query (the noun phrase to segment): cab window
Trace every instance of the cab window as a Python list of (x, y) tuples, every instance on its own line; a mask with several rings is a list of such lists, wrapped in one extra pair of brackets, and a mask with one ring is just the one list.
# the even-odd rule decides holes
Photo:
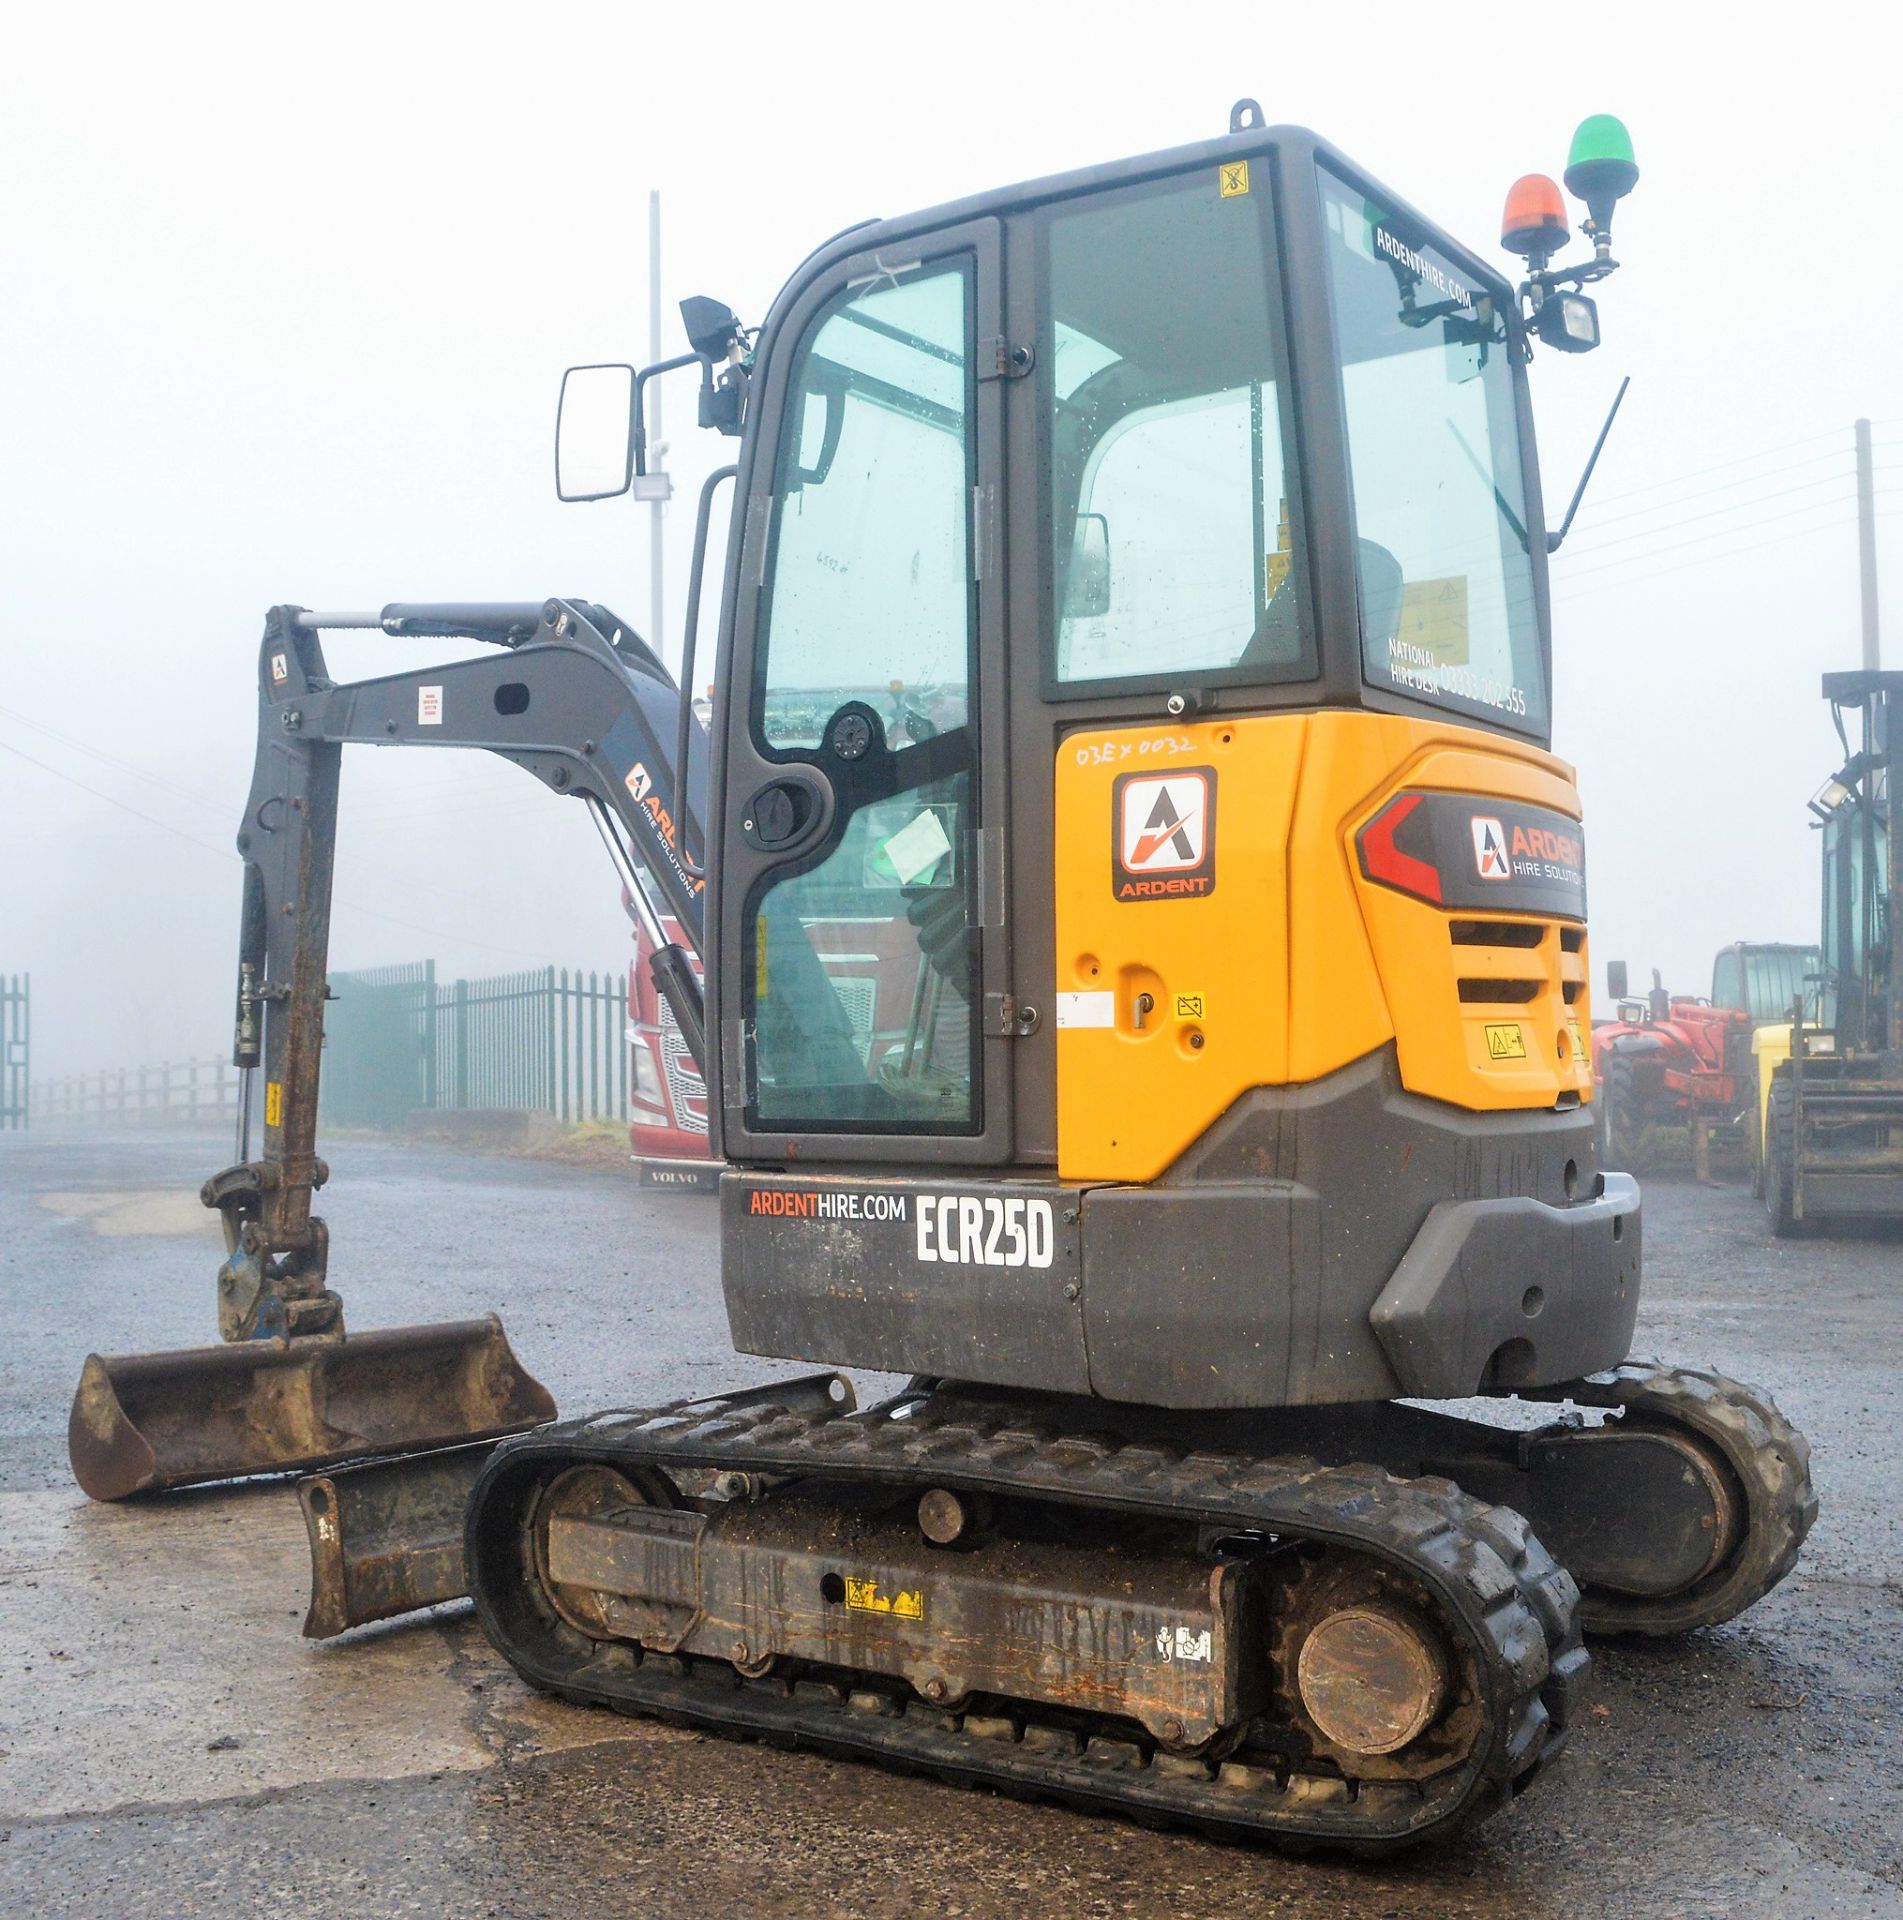
[(1507, 321), (1494, 294), (1407, 216), (1322, 171), (1327, 264), (1351, 474), (1364, 673), (1367, 684), (1544, 737), (1548, 723), (1547, 693), (1524, 491), (1522, 453)]
[(1298, 608), (1275, 291), (1272, 284), (1266, 160), (1254, 181), (1217, 168), (1053, 209), (1045, 218), (1046, 320), (1041, 357), (1051, 454), (1049, 499), (1055, 679), (1066, 684), (1156, 682), (1186, 675), (1284, 679), (1314, 672)]
[(1744, 1010), (1745, 1003), (1742, 955), (1734, 950), (1721, 953), (1715, 962), (1712, 995), (1712, 1006), (1722, 1009)]

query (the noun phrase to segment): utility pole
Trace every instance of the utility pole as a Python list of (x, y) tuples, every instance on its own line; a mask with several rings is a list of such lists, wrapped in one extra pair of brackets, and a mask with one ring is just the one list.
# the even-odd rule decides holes
[(1866, 418), (1855, 421), (1855, 436), (1862, 630), (1862, 666), (1868, 672), (1880, 668), (1880, 650), (1872, 438), (1870, 420)]
[[(662, 484), (650, 499), (651, 628), (649, 639), (657, 654), (664, 655), (664, 592), (663, 515), (671, 483), (664, 477), (665, 446), (662, 421), (662, 382), (656, 379), (649, 388), (649, 435), (662, 471)], [(649, 364), (662, 360), (661, 237), (660, 195), (657, 188), (649, 193)], [(1872, 647), (1874, 612), (1866, 611), (1866, 653)], [(1862, 423), (1860, 446), (1867, 445), (1867, 423)], [(1866, 590), (1873, 596), (1873, 585)]]

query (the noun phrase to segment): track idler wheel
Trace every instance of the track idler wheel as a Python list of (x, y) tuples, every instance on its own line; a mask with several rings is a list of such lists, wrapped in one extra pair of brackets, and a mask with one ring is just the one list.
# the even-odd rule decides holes
[(680, 1505), (673, 1485), (657, 1469), (625, 1473), (603, 1464), (580, 1464), (558, 1474), (543, 1491), (535, 1509), (530, 1538), (537, 1581), (547, 1604), (561, 1620), (594, 1642), (614, 1640), (633, 1641), (671, 1651), (692, 1622), (692, 1608), (668, 1608), (599, 1589), (588, 1580), (586, 1567), (566, 1564), (551, 1556), (551, 1521), (610, 1519), (618, 1512), (637, 1507), (672, 1509)]
[(1705, 1570), (1678, 1591), (1641, 1595), (1583, 1583), (1579, 1617), (1588, 1634), (1666, 1636), (1721, 1623), (1739, 1615), (1775, 1587), (1791, 1570), (1819, 1508), (1809, 1472), (1809, 1445), (1767, 1395), (1712, 1371), (1629, 1363), (1563, 1390), (1579, 1404), (1619, 1409), (1632, 1428), (1666, 1436), (1684, 1452), (1705, 1491), (1715, 1490), (1716, 1536)]

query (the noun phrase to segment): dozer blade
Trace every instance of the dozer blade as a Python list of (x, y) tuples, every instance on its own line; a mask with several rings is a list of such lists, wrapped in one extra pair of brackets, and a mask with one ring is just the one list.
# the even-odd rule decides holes
[(553, 1397), (520, 1365), (495, 1315), (479, 1320), (376, 1330), (361, 1334), (244, 1341), (211, 1348), (111, 1357), (88, 1355), (69, 1418), (69, 1452), (76, 1479), (92, 1498), (103, 1501), (200, 1483), (323, 1466), (340, 1461), (445, 1447), (522, 1431), (555, 1417)]
[(302, 1631), (307, 1638), (326, 1639), (355, 1626), (461, 1597), (468, 1591), (463, 1552), (464, 1518), (470, 1492), (496, 1442), (486, 1441), (340, 1468), (299, 1482), (298, 1492), (311, 1550), (311, 1599)]
[[(308, 1638), (325, 1639), (356, 1626), (463, 1597), (470, 1592), (464, 1556), (465, 1517), (471, 1491), (496, 1447), (494, 1439), (351, 1465), (299, 1481), (298, 1490), (311, 1552), (311, 1598), (302, 1633)], [(714, 1406), (736, 1413), (761, 1404), (837, 1417), (855, 1410), (853, 1384), (839, 1373), (819, 1373), (677, 1404), (685, 1410)]]

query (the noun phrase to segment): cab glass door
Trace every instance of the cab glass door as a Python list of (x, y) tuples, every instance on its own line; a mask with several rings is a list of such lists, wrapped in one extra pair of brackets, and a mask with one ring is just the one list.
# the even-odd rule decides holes
[(774, 460), (772, 537), (765, 574), (749, 733), (758, 756), (801, 771), (764, 788), (741, 830), (769, 859), (747, 902), (741, 1000), (750, 1052), (745, 1129), (778, 1134), (976, 1134), (983, 1129), (978, 1018), (981, 948), (977, 893), (977, 591), (973, 563), (973, 503), (978, 474), (973, 258), (959, 255), (907, 265), (840, 288), (809, 324), (797, 350)]

